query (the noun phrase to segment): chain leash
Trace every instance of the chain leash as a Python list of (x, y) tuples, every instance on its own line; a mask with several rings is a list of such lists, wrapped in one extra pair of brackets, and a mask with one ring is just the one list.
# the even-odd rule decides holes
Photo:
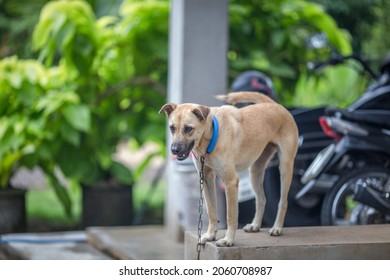
[(201, 241), (203, 222), (202, 223), (203, 206), (204, 202), (203, 198), (204, 180), (205, 182), (204, 175), (204, 163), (205, 159), (204, 156), (201, 156), (200, 159), (201, 164), (201, 168), (199, 173), (200, 181), (199, 179), (200, 189), (200, 193), (198, 209), (199, 213), (198, 228), (198, 233), (197, 252), (197, 260), (200, 260), (200, 255), (202, 247)]

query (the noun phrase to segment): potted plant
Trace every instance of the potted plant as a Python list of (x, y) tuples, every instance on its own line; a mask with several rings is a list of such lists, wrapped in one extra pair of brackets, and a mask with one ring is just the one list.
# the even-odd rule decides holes
[[(53, 161), (51, 149), (45, 143), (59, 138), (60, 130), (54, 128), (61, 126), (61, 112), (53, 113), (56, 109), (60, 111), (76, 106), (77, 100), (72, 93), (61, 94), (62, 98), (54, 99), (53, 96), (60, 93), (51, 81), (50, 77), (56, 80), (56, 76), (45, 68), (41, 63), (33, 60), (18, 60), (15, 56), (0, 60), (0, 196), (3, 196), (0, 205), (0, 232), (23, 231), (26, 223), (25, 204), (25, 191), (12, 188), (10, 181), (14, 173), (21, 167), (29, 167), (40, 166), (46, 174), (64, 206), (64, 208), (69, 216), (71, 207), (69, 197), (66, 190), (62, 185), (55, 174), (55, 165)], [(18, 207), (13, 215), (12, 207)], [(11, 222), (11, 218), (15, 219)]]
[[(23, 231), (26, 225), (25, 202), (25, 192), (11, 188), (10, 179), (13, 173), (16, 163), (21, 156), (28, 151), (26, 143), (20, 136), (14, 133), (18, 122), (17, 118), (12, 118), (6, 115), (10, 109), (9, 102), (4, 102), (10, 99), (6, 91), (7, 86), (5, 83), (7, 73), (6, 72), (8, 65), (2, 61), (0, 61), (0, 214), (0, 234), (16, 231)], [(18, 141), (15, 139), (19, 137)]]
[[(70, 90), (77, 95), (78, 104), (63, 112), (67, 122), (60, 130), (61, 137), (57, 138), (55, 143), (47, 141), (46, 146), (56, 146), (61, 147), (50, 151), (57, 165), (67, 178), (71, 178), (79, 182), (83, 187), (83, 225), (119, 225), (123, 223), (115, 220), (120, 214), (107, 217), (106, 213), (112, 213), (114, 208), (119, 208), (120, 213), (125, 213), (126, 224), (130, 223), (132, 207), (131, 187), (137, 178), (131, 170), (113, 158), (119, 142), (132, 138), (142, 145), (145, 141), (152, 140), (164, 143), (164, 122), (157, 114), (158, 107), (165, 98), (165, 88), (161, 83), (164, 77), (155, 76), (166, 70), (166, 53), (160, 51), (156, 54), (151, 54), (138, 45), (149, 29), (153, 30), (150, 19), (146, 25), (137, 17), (144, 16), (160, 19), (168, 19), (168, 3), (164, 1), (149, 1), (146, 6), (132, 1), (125, 1), (121, 7), (119, 17), (104, 17), (96, 19), (89, 4), (83, 1), (52, 1), (44, 6), (33, 35), (33, 45), (40, 55), (46, 66), (56, 70), (62, 78), (62, 87)], [(163, 37), (157, 27), (155, 38), (149, 38), (147, 46), (152, 46)], [(121, 199), (112, 199), (113, 205), (109, 206), (109, 191), (118, 192)], [(103, 193), (103, 202), (99, 204), (95, 191)], [(118, 204), (120, 200), (124, 200), (128, 210)], [(128, 190), (129, 194), (123, 194), (123, 185)], [(140, 167), (145, 167), (150, 157)], [(90, 216), (94, 221), (86, 221)], [(165, 151), (162, 143), (161, 152)], [(86, 197), (91, 194), (92, 200)]]

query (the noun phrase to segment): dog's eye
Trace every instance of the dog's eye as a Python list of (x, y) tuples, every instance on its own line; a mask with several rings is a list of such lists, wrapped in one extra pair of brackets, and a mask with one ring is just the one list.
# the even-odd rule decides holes
[(173, 125), (171, 125), (169, 126), (171, 133), (174, 133), (175, 131), (175, 126)]
[(183, 132), (187, 134), (191, 132), (193, 129), (193, 128), (189, 126), (185, 126), (183, 130)]

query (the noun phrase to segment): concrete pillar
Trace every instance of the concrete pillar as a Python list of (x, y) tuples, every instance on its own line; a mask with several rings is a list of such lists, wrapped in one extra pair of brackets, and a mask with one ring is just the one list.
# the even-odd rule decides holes
[[(226, 93), (227, 87), (227, 59), (228, 29), (228, 0), (171, 0), (169, 53), (168, 101), (175, 103), (191, 102), (211, 106), (220, 104), (213, 96)], [(177, 173), (175, 167), (176, 163), (168, 156), (168, 167), (167, 171), (168, 183), (165, 212), (165, 224), (170, 235), (177, 239), (182, 239), (180, 235), (177, 208), (177, 201), (181, 199), (178, 195), (177, 188), (181, 187), (176, 183), (188, 179), (183, 175)], [(169, 132), (167, 142), (170, 143)]]

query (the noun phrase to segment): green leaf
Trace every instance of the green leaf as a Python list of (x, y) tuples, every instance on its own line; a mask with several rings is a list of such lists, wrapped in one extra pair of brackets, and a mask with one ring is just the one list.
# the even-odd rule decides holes
[(22, 74), (17, 72), (14, 72), (9, 75), (9, 80), (12, 87), (16, 89), (20, 89), (22, 84), (23, 78)]
[(71, 21), (67, 21), (58, 33), (58, 43), (63, 51), (68, 47), (74, 37), (75, 31), (75, 26), (73, 22)]
[(31, 119), (27, 124), (27, 126), (26, 131), (30, 134), (37, 137), (37, 138), (41, 139), (45, 136), (46, 132), (44, 129), (45, 129), (46, 122), (46, 118), (41, 118), (39, 119)]
[(12, 132), (8, 132), (10, 133), (6, 133), (4, 137), (0, 139), (0, 156), (3, 154), (10, 152), (17, 151), (22, 147), (25, 141), (25, 135), (23, 134), (19, 134)]
[(286, 32), (281, 30), (276, 30), (272, 33), (271, 37), (272, 43), (275, 47), (277, 49), (281, 49), (283, 46), (285, 42), (286, 38)]
[(0, 139), (4, 139), (3, 138), (5, 134), (9, 128), (9, 123), (10, 123), (8, 119), (6, 118), (0, 118)]
[(276, 64), (270, 64), (268, 71), (273, 74), (276, 75), (287, 78), (295, 78), (296, 73), (295, 72), (293, 68), (287, 64), (278, 64), (274, 63)]
[(52, 22), (49, 20), (43, 20), (41, 19), (35, 27), (33, 34), (32, 41), (32, 45), (35, 51), (42, 47), (46, 44), (49, 36), (50, 35), (51, 27)]
[(80, 104), (71, 104), (64, 107), (62, 112), (65, 118), (70, 125), (74, 128), (80, 131), (87, 132), (90, 130), (91, 124), (91, 115), (88, 106)]
[(114, 161), (111, 166), (109, 171), (117, 181), (123, 184), (131, 186), (134, 182), (134, 178), (132, 172), (126, 167), (122, 164), (118, 162)]
[(44, 75), (44, 70), (42, 66), (39, 62), (35, 61), (30, 61), (26, 63), (25, 62), (24, 73), (26, 78), (31, 84), (35, 84), (39, 83), (39, 79), (40, 75)]
[(101, 146), (97, 152), (96, 150), (96, 156), (98, 160), (99, 165), (104, 169), (109, 169), (112, 163), (112, 154), (111, 152), (106, 150), (102, 147)]
[(67, 93), (69, 92), (64, 93), (56, 92), (50, 92), (38, 101), (36, 106), (38, 110), (43, 110), (45, 114), (45, 116), (49, 116), (51, 114), (55, 112), (63, 105), (65, 101), (74, 101), (70, 99), (70, 96), (74, 93)]
[(11, 153), (1, 157), (2, 159), (0, 163), (0, 188), (6, 186), (7, 186), (9, 180), (12, 173), (11, 174), (11, 169), (20, 158), (23, 155), (19, 152), (14, 152), (16, 153)]
[(71, 219), (73, 218), (72, 207), (72, 203), (68, 190), (62, 185), (61, 184), (54, 174), (53, 173), (55, 172), (50, 172), (50, 175), (47, 176), (49, 183), (49, 184), (54, 190), (64, 209), (66, 216)]
[(113, 24), (117, 22), (118, 20), (118, 18), (114, 16), (104, 16), (100, 18), (99, 19), (97, 22), (98, 27), (103, 28), (107, 28), (108, 26)]
[(56, 161), (60, 168), (67, 177), (78, 180), (79, 182), (86, 183), (94, 183), (99, 180), (102, 175), (100, 173), (100, 169), (95, 159), (95, 155), (90, 151), (83, 149), (76, 148), (66, 143), (64, 143), (62, 148), (59, 152)]
[(66, 123), (64, 123), (60, 128), (60, 133), (63, 139), (69, 143), (76, 147), (80, 146), (80, 133), (76, 130)]

